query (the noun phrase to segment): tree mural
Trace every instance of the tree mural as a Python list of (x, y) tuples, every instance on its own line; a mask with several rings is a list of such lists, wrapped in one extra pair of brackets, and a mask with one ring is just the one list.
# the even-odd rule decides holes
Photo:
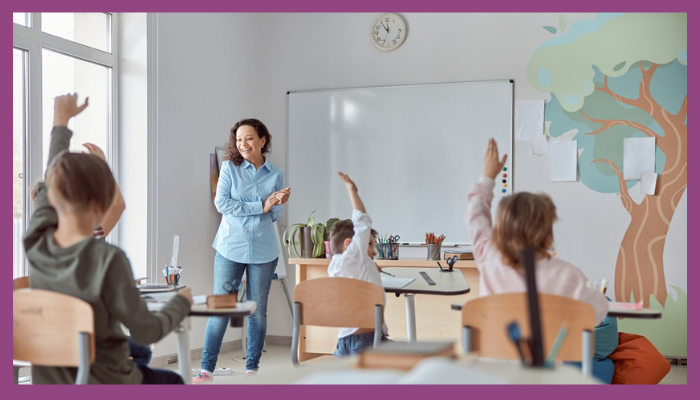
[[(562, 34), (543, 44), (533, 55), (528, 66), (528, 79), (535, 89), (552, 93), (545, 112), (545, 119), (551, 121), (549, 132), (554, 137), (576, 129), (575, 139), (581, 152), (578, 168), (581, 182), (591, 189), (603, 193), (619, 193), (622, 205), (632, 219), (619, 248), (615, 272), (615, 294), (617, 301), (643, 300), (647, 308), (652, 294), (664, 307), (668, 295), (663, 264), (663, 252), (667, 233), (677, 205), (687, 185), (687, 14), (655, 14), (633, 13), (629, 14), (599, 14), (594, 21), (586, 20), (575, 22), (566, 34)], [(638, 205), (627, 190), (639, 181), (623, 181), (623, 139), (630, 137), (653, 137), (656, 141), (656, 172), (659, 176), (655, 196), (646, 196)], [(549, 32), (556, 33), (555, 27), (545, 27)], [(565, 27), (560, 17), (559, 28)]]

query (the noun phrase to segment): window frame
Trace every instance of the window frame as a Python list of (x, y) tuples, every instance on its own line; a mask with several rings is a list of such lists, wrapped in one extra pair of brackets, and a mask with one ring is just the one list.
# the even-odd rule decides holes
[[(32, 205), (29, 196), (32, 185), (43, 177), (45, 167), (43, 163), (42, 84), (42, 50), (46, 49), (88, 62), (111, 68), (111, 111), (111, 116), (107, 129), (107, 148), (103, 149), (115, 177), (118, 182), (118, 119), (118, 107), (119, 101), (118, 90), (119, 70), (118, 59), (119, 17), (118, 13), (108, 13), (111, 17), (109, 27), (111, 34), (110, 53), (42, 32), (41, 13), (30, 13), (30, 28), (13, 23), (13, 47), (26, 52), (26, 59), (24, 87), (26, 95), (24, 101), (26, 129), (24, 133), (24, 163), (23, 167), (24, 179), (24, 229), (26, 229), (32, 212)], [(109, 236), (114, 244), (118, 237), (118, 224)], [(23, 275), (28, 275), (28, 266), (25, 257), (20, 269)]]

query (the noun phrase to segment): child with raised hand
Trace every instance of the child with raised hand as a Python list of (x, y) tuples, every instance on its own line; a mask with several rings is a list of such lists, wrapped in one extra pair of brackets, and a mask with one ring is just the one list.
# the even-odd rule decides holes
[(607, 300), (601, 292), (587, 287), (588, 280), (580, 269), (565, 261), (551, 256), (550, 252), (553, 242), (553, 224), (556, 219), (556, 208), (548, 195), (519, 192), (505, 197), (498, 203), (495, 225), (491, 222), (491, 205), (495, 180), (505, 164), (507, 155), (499, 159), (497, 144), (494, 139), (490, 139), (484, 160), (484, 174), (471, 189), (468, 195), (468, 209), (465, 219), (471, 234), (475, 261), (480, 274), (480, 296), (495, 294), (527, 291), (523, 266), (521, 260), (520, 252), (526, 245), (534, 249), (537, 286), (539, 292), (563, 296), (590, 303), (595, 312), (595, 320), (596, 326), (605, 318), (608, 308)]
[[(345, 173), (338, 172), (339, 176), (345, 183), (353, 208), (351, 221), (346, 220), (336, 223), (330, 233), (331, 249), (334, 254), (328, 268), (329, 277), (344, 277), (367, 281), (382, 286), (382, 282), (378, 268), (369, 255), (375, 252), (370, 248), (372, 240), (371, 218), (366, 212), (364, 205), (359, 197), (356, 185)], [(339, 328), (337, 348), (333, 355), (342, 356), (359, 353), (365, 348), (372, 347), (374, 339), (374, 330), (348, 327)], [(388, 332), (387, 326), (383, 323), (382, 332), (383, 330), (382, 340), (387, 340)]]
[[(67, 127), (69, 120), (83, 111), (88, 105), (88, 100), (78, 107), (76, 94), (56, 97), (54, 101), (54, 125), (51, 134), (46, 182), (37, 184), (35, 209), (24, 237), (25, 252), (30, 265), (31, 287), (68, 294), (88, 302), (93, 307), (95, 330), (95, 360), (90, 369), (89, 384), (124, 384), (183, 383), (182, 378), (172, 371), (156, 370), (143, 366), (136, 366), (129, 358), (129, 348), (126, 337), (122, 331), (121, 323), (129, 329), (134, 339), (142, 343), (156, 342), (175, 329), (189, 311), (192, 299), (189, 289), (181, 291), (157, 313), (149, 312), (134, 283), (134, 279), (129, 262), (124, 252), (117, 247), (93, 237), (93, 231), (101, 223), (115, 196), (115, 181), (106, 162), (93, 154), (67, 152), (72, 133)], [(33, 382), (39, 384), (74, 383), (76, 372), (74, 368), (35, 366), (33, 370)]]

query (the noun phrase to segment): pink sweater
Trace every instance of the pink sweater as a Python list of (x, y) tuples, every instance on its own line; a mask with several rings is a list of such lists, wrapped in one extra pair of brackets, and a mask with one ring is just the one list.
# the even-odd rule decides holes
[[(468, 195), (468, 209), (465, 219), (471, 234), (475, 261), (480, 274), (480, 296), (504, 293), (523, 292), (527, 291), (524, 274), (504, 264), (497, 249), (491, 243), (492, 222), (491, 217), (491, 205), (493, 197), (494, 180), (482, 176), (479, 181), (473, 186)], [(597, 326), (605, 317), (608, 310), (608, 302), (602, 293), (586, 286), (587, 278), (577, 267), (563, 260), (556, 258), (550, 259), (537, 259), (536, 264), (536, 279), (538, 292), (563, 296), (586, 302), (592, 306), (595, 312), (595, 322)]]

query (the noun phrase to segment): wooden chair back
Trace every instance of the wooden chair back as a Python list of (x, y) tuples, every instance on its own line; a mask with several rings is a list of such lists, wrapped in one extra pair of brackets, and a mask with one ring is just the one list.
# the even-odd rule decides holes
[[(517, 349), (509, 337), (506, 327), (515, 320), (519, 325), (522, 337), (530, 337), (530, 326), (526, 293), (509, 293), (482, 297), (465, 303), (462, 309), (462, 325), (471, 329), (471, 343), (464, 343), (466, 347), (484, 357), (503, 359), (520, 359)], [(568, 332), (557, 356), (556, 361), (584, 361), (584, 351), (589, 353), (587, 359), (593, 358), (594, 343), (593, 334), (595, 327), (594, 310), (590, 304), (561, 296), (540, 293), (539, 298), (544, 354), (545, 358), (553, 345), (560, 328), (565, 322)]]
[(19, 289), (25, 288), (29, 288), (29, 277), (27, 276), (22, 276), (24, 277), (20, 277), (13, 279), (13, 291)]
[(369, 282), (350, 278), (330, 277), (325, 277), (302, 282), (297, 285), (294, 290), (292, 352), (292, 364), (299, 365), (298, 352), (301, 333), (301, 325), (308, 325), (328, 327), (350, 327), (374, 329), (374, 347), (378, 345), (381, 339), (383, 314), (384, 292), (382, 287)]
[(375, 327), (374, 309), (375, 305), (383, 306), (384, 300), (384, 293), (383, 288), (370, 282), (349, 278), (325, 277), (302, 282), (297, 285), (294, 290), (294, 303), (300, 304), (301, 310), (300, 321), (301, 325), (310, 325), (332, 327), (346, 327), (371, 328)]
[[(25, 288), (13, 290), (13, 359), (27, 361), (33, 365), (75, 367), (84, 367), (84, 362), (88, 360), (88, 365), (94, 361), (95, 355), (94, 330), (94, 321), (92, 308), (87, 302), (72, 296), (51, 291)], [(82, 338), (87, 338), (86, 342), (81, 344)], [(87, 349), (88, 354), (81, 354)]]

